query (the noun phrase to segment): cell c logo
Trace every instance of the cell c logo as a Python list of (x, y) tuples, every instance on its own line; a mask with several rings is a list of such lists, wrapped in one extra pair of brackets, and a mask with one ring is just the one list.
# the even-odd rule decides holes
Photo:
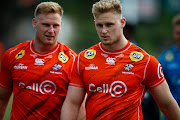
[(160, 79), (163, 77), (164, 77), (163, 71), (160, 63), (159, 62), (157, 72), (159, 80)]
[(54, 94), (56, 90), (56, 85), (51, 81), (47, 80), (45, 81), (44, 81), (40, 84), (39, 89), (42, 94), (48, 93), (49, 94)]
[(49, 80), (47, 80), (43, 81), (43, 82), (39, 84), (40, 83), (33, 83), (29, 85), (24, 84), (26, 83), (21, 82), (19, 83), (19, 87), (28, 89), (33, 91), (42, 93), (43, 94), (54, 94), (56, 90), (56, 86), (55, 83)]
[(125, 83), (121, 81), (114, 81), (111, 85), (107, 84), (102, 84), (102, 86), (96, 87), (93, 83), (89, 84), (89, 91), (92, 92), (99, 92), (106, 93), (104, 94), (110, 93), (112, 97), (120, 97), (126, 93), (127, 91), (127, 87)]
[(116, 81), (112, 83), (110, 87), (110, 90), (109, 91), (112, 97), (120, 97), (126, 93), (127, 91), (127, 87), (124, 82), (120, 81)]

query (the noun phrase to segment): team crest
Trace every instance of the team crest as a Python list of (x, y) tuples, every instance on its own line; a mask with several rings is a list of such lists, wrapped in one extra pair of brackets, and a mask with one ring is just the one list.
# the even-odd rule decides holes
[(92, 49), (91, 50), (87, 50), (84, 54), (84, 57), (88, 59), (93, 59), (95, 57), (96, 53), (96, 51)]
[(58, 56), (58, 58), (62, 63), (66, 63), (68, 61), (69, 57), (65, 54), (63, 53), (65, 52), (60, 52)]
[(17, 59), (18, 59), (22, 58), (25, 54), (25, 50), (21, 50), (15, 57)]
[(140, 52), (135, 51), (131, 52), (130, 57), (131, 60), (137, 62), (143, 59), (144, 55)]
[(174, 58), (174, 54), (172, 52), (168, 51), (165, 55), (165, 57), (166, 61), (171, 62)]

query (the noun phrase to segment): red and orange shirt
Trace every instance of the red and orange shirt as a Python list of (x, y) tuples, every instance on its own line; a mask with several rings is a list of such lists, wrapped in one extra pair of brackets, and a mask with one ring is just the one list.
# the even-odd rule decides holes
[(94, 46), (81, 52), (76, 59), (74, 64), (72, 73), (71, 77), (70, 86), (80, 87), (85, 89), (88, 94), (86, 104), (86, 119), (89, 120), (117, 120), (115, 119), (124, 120), (143, 120), (142, 110), (141, 107), (141, 103), (144, 97), (146, 91), (146, 87), (150, 89), (156, 87), (162, 83), (165, 79), (163, 75), (162, 69), (157, 59), (150, 55), (140, 48), (129, 42), (124, 48), (116, 51), (108, 51), (103, 48), (101, 43)]
[(46, 120), (44, 119), (53, 120), (59, 120), (60, 118), (61, 108), (65, 98), (70, 79), (70, 75), (75, 58), (78, 55), (70, 49), (65, 45), (58, 42), (57, 46), (49, 52), (41, 54), (35, 51), (32, 46), (33, 40), (32, 41), (28, 41), (20, 44), (6, 51), (2, 59), (2, 67), (1, 71), (3, 75), (0, 79), (0, 87), (13, 90), (13, 103), (11, 113), (11, 120), (20, 120), (24, 119), (33, 120)]

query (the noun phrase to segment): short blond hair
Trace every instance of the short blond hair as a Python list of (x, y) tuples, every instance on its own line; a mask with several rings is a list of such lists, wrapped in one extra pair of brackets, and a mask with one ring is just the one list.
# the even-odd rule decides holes
[(172, 21), (173, 26), (178, 25), (180, 25), (180, 14), (179, 14), (175, 16)]
[(41, 2), (36, 8), (34, 13), (34, 17), (36, 17), (40, 14), (57, 13), (61, 16), (63, 16), (63, 9), (58, 3), (54, 2)]
[(122, 8), (121, 4), (119, 0), (100, 0), (100, 1), (95, 3), (94, 5), (93, 3), (92, 12), (94, 16), (95, 17), (103, 13), (111, 11), (117, 13), (115, 14), (119, 14), (122, 18)]

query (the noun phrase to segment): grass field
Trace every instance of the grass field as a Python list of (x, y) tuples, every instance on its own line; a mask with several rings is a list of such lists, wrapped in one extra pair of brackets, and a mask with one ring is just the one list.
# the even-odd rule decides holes
[(6, 112), (4, 116), (3, 120), (9, 120), (10, 118), (10, 114), (12, 106), (12, 100), (13, 96), (11, 96), (9, 103), (7, 107)]

